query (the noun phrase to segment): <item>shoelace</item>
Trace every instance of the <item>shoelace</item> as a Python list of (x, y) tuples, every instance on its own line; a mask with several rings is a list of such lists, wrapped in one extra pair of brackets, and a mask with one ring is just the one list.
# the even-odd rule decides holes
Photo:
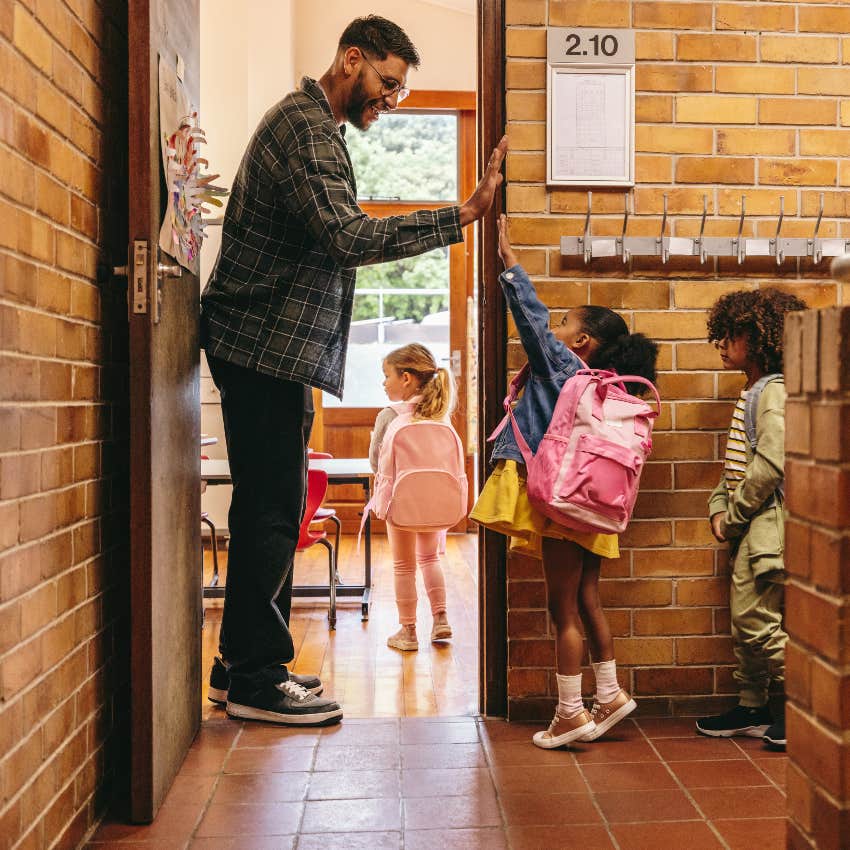
[(594, 702), (592, 708), (590, 712), (591, 719), (595, 720), (596, 717), (599, 711), (601, 706), (598, 702)]
[(303, 701), (312, 696), (307, 689), (291, 680), (287, 680), (278, 686), (287, 696), (299, 701)]

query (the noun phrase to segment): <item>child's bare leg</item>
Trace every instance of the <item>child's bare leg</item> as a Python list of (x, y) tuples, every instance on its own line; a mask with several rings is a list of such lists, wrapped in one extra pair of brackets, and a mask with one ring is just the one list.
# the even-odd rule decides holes
[(556, 629), (557, 674), (574, 676), (580, 673), (583, 654), (583, 645), (578, 604), (578, 593), (582, 575), (582, 548), (570, 541), (563, 541), (543, 538), (543, 566), (547, 590), (548, 609)]
[(582, 573), (578, 599), (580, 616), (583, 623), (592, 660), (598, 663), (614, 659), (613, 642), (608, 621), (600, 602), (599, 593), (599, 583), (601, 563), (600, 557), (589, 552), (584, 552)]

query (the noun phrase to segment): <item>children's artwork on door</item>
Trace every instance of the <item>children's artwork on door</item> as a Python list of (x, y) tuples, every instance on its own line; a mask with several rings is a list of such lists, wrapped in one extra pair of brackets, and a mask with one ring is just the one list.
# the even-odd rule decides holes
[(211, 212), (210, 207), (223, 207), (222, 197), (228, 194), (227, 190), (212, 183), (219, 174), (201, 174), (201, 167), (208, 168), (208, 161), (200, 155), (200, 145), (206, 143), (205, 132), (198, 126), (198, 113), (191, 103), (183, 83), (172, 66), (160, 55), (159, 62), (159, 92), (160, 136), (163, 166), (167, 191), (167, 206), (160, 231), (159, 246), (193, 274), (199, 274), (199, 256), (204, 234), (204, 215)]

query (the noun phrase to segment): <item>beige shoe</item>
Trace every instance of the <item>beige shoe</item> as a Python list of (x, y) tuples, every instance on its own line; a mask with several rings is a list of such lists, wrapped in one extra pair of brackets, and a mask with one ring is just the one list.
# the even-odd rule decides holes
[(402, 626), (399, 631), (392, 635), (387, 640), (387, 646), (404, 651), (413, 651), (418, 650), (419, 646), (415, 630)]
[(587, 710), (582, 710), (575, 715), (569, 718), (564, 717), (556, 710), (554, 717), (547, 731), (536, 732), (533, 737), (533, 742), (536, 746), (546, 749), (556, 748), (579, 739), (584, 740), (584, 736), (592, 734), (594, 727), (594, 722)]
[(584, 741), (594, 741), (635, 710), (636, 706), (635, 702), (626, 691), (621, 689), (615, 698), (609, 702), (604, 704), (594, 703), (591, 713), (596, 728), (580, 739)]
[(440, 618), (435, 620), (432, 627), (431, 638), (431, 642), (449, 639), (454, 635), (444, 613)]

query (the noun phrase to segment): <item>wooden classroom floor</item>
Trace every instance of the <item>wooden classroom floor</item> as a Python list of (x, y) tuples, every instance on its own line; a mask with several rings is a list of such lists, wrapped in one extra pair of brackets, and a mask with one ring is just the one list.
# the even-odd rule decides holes
[[(460, 716), (478, 713), (478, 639), (477, 538), (474, 534), (450, 534), (442, 561), (447, 585), (447, 610), (454, 634), (452, 641), (430, 644), (431, 613), (420, 575), (417, 579), (419, 602), (417, 614), (420, 649), (415, 652), (402, 652), (386, 647), (386, 638), (398, 629), (390, 552), (385, 535), (372, 537), (373, 590), (369, 621), (362, 621), (360, 603), (352, 598), (338, 598), (336, 631), (328, 630), (327, 599), (294, 598), (291, 623), (296, 655), (291, 668), (296, 673), (318, 674), (325, 685), (325, 694), (341, 702), (345, 718), (370, 717)], [(295, 584), (321, 584), (327, 582), (327, 552), (319, 545), (296, 555)], [(206, 678), (217, 649), (222, 601), (207, 599), (203, 644), (203, 670)], [(357, 553), (355, 536), (343, 535), (338, 567), (343, 582), (363, 583), (363, 550)], [(224, 711), (205, 700), (208, 682), (204, 681), (204, 717), (222, 715)], [(211, 576), (211, 552), (205, 551), (205, 581)], [(226, 580), (226, 549), (219, 551), (220, 570)]]

